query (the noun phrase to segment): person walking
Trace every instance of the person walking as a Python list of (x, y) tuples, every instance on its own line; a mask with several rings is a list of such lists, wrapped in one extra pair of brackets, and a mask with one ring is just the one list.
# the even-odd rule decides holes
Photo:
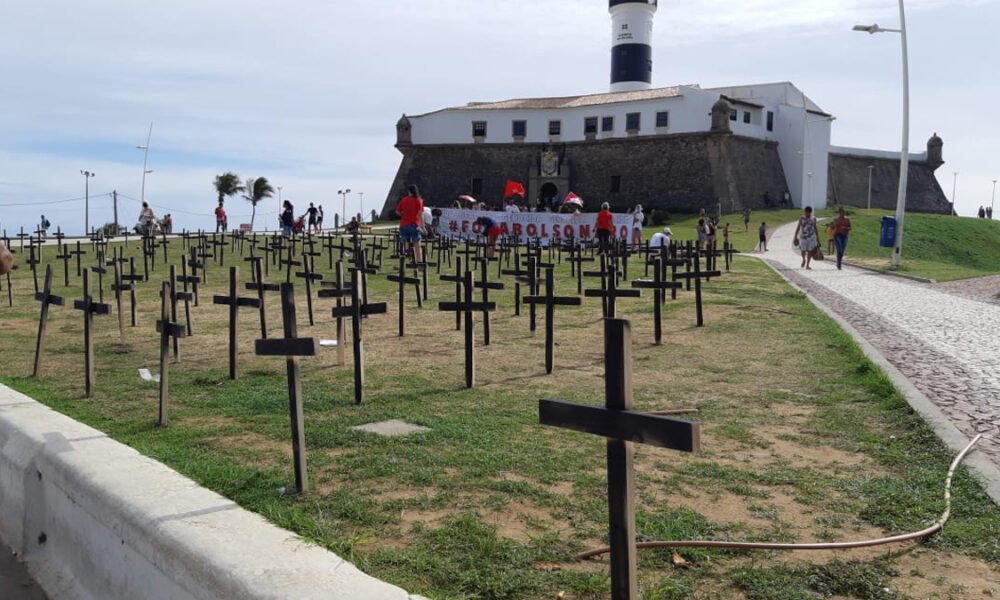
[(983, 219), (987, 218), (986, 217), (986, 212), (984, 207), (980, 206), (977, 215), (978, 213), (978, 218)]
[(759, 240), (758, 251), (766, 252), (768, 251), (767, 244), (767, 229), (766, 222), (761, 222), (758, 231)]
[(813, 215), (812, 206), (806, 206), (803, 215), (798, 221), (793, 242), (799, 248), (802, 258), (801, 267), (807, 269), (811, 270), (811, 263), (814, 251), (819, 247), (817, 225), (817, 220)]
[(706, 220), (703, 218), (699, 218), (696, 227), (696, 232), (697, 240), (696, 245), (699, 252), (704, 250), (707, 238), (707, 229)]
[(834, 239), (836, 248), (837, 264), (837, 269), (841, 271), (843, 258), (845, 253), (849, 235), (851, 228), (851, 221), (847, 217), (845, 208), (841, 207), (838, 211), (838, 216), (834, 223), (835, 234)]
[(745, 227), (745, 232), (748, 232), (749, 223), (751, 219), (751, 207), (745, 207), (743, 213), (743, 220)]
[(286, 237), (291, 237), (293, 232), (294, 216), (293, 217), (294, 211), (292, 203), (288, 200), (283, 201), (283, 209), (280, 215), (279, 220), (282, 230), (282, 234)]
[(307, 231), (311, 234), (316, 230), (317, 218), (318, 210), (315, 206), (311, 201), (307, 210), (308, 220), (307, 218), (308, 227)]
[(596, 225), (596, 229), (598, 240), (600, 253), (604, 253), (610, 248), (610, 241), (614, 233), (614, 228), (613, 217), (608, 203), (604, 202), (601, 206), (601, 211), (597, 214)]
[(318, 233), (321, 233), (323, 228), (324, 212), (323, 206), (321, 204), (318, 208), (316, 227)]
[(633, 246), (638, 246), (642, 240), (643, 227), (645, 216), (643, 212), (643, 208), (641, 204), (637, 204), (632, 214), (632, 238), (631, 242)]
[(224, 207), (223, 201), (220, 200), (217, 207), (214, 212), (216, 219), (216, 233), (227, 233), (227, 216)]
[(399, 233), (403, 243), (409, 245), (413, 250), (414, 262), (418, 264), (422, 263), (422, 253), (420, 245), (424, 203), (419, 193), (417, 186), (410, 184), (408, 188), (408, 195), (401, 199), (396, 206), (395, 212), (400, 218), (400, 228)]
[(829, 221), (825, 227), (827, 239), (827, 254), (833, 254), (834, 250), (835, 225), (833, 221)]
[(48, 219), (47, 219), (44, 214), (41, 216), (39, 229), (41, 238), (44, 239), (47, 237), (47, 232), (51, 225)]

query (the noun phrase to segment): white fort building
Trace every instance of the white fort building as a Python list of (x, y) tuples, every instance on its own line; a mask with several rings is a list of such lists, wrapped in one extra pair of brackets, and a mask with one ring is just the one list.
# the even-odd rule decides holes
[[(397, 124), (397, 145), (404, 157), (382, 213), (388, 217), (408, 183), (417, 183), (430, 204), (449, 205), (457, 195), (469, 194), (490, 204), (499, 204), (507, 178), (526, 184), (529, 205), (542, 206), (573, 192), (585, 198), (589, 209), (606, 200), (620, 210), (638, 203), (668, 211), (691, 212), (702, 208), (736, 212), (744, 207), (866, 205), (871, 176), (872, 206), (894, 207), (900, 166), (898, 153), (830, 146), (834, 118), (789, 81), (709, 89), (692, 84), (652, 89), (652, 32), (657, 0), (609, 0), (612, 34), (610, 92), (591, 95), (478, 102), (419, 115), (404, 115)], [(909, 210), (948, 213), (951, 209), (933, 173), (943, 163), (941, 139), (933, 135), (925, 153), (911, 155), (907, 206)]]

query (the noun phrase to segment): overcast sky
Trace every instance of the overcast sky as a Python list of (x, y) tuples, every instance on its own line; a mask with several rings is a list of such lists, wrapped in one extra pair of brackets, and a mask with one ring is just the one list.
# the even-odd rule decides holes
[[(83, 230), (84, 169), (91, 171), (91, 225), (111, 221), (111, 189), (120, 192), (120, 223), (133, 224), (139, 207), (143, 153), (138, 149), (153, 122), (145, 195), (159, 214), (172, 212), (176, 228), (212, 227), (213, 176), (228, 169), (246, 176), (267, 176), (299, 210), (309, 201), (324, 204), (330, 217), (341, 208), (337, 190), (349, 188), (348, 213), (359, 211), (362, 191), (365, 210), (382, 206), (401, 157), (393, 147), (397, 117), (477, 101), (604, 92), (608, 89), (610, 21), (604, 0), (401, 0), (350, 2), (343, 0), (173, 0), (169, 2), (10, 0), (4, 4), (0, 28), (0, 227), (35, 226), (40, 213), (72, 233)], [(654, 35), (654, 87), (695, 83), (705, 87), (790, 80), (835, 117), (833, 144), (898, 150), (901, 136), (900, 44), (898, 34), (867, 35), (849, 31), (856, 22), (898, 27), (898, 6), (894, 0), (660, 0)], [(907, 0), (911, 80), (911, 149), (919, 153), (935, 130), (943, 138), (945, 163), (937, 175), (950, 200), (954, 171), (958, 171), (958, 212), (968, 215), (991, 200), (992, 179), (998, 176), (997, 43), (1000, 0)], [(249, 204), (235, 199), (228, 203), (232, 224), (249, 220)], [(260, 206), (258, 223), (276, 224), (277, 199)]]

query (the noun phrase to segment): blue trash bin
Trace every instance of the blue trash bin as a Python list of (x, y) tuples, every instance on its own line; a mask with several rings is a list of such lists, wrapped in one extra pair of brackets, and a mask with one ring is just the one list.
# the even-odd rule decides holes
[(884, 216), (881, 221), (880, 247), (892, 248), (894, 247), (897, 233), (897, 221), (894, 217)]

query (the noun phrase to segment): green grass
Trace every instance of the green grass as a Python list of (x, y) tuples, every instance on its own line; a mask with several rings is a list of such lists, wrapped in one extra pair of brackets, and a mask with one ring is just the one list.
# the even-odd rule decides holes
[[(511, 289), (498, 292), (491, 348), (477, 347), (477, 390), (462, 388), (461, 338), (451, 314), (439, 313), (435, 302), (453, 296), (453, 286), (435, 283), (423, 310), (410, 302), (407, 338), (396, 336), (395, 286), (380, 276), (371, 278), (371, 299), (389, 301), (390, 314), (366, 322), (367, 404), (353, 406), (351, 365), (337, 366), (330, 352), (302, 360), (305, 424), (311, 491), (302, 497), (293, 493), (284, 366), (279, 359), (253, 357), (248, 350), (256, 333), (253, 311), (242, 313), (241, 378), (233, 383), (226, 376), (224, 310), (205, 301), (223, 288), (223, 270), (214, 267), (200, 307), (192, 309), (196, 336), (182, 342), (182, 363), (171, 366), (171, 427), (156, 428), (156, 386), (139, 382), (135, 369), (157, 365), (152, 329), (161, 264), (151, 282), (140, 287), (140, 328), (129, 331), (121, 348), (114, 318), (97, 318), (97, 395), (82, 400), (79, 312), (53, 307), (41, 379), (29, 378), (36, 314), (28, 272), (15, 274), (16, 308), (0, 307), (0, 330), (10, 349), (0, 365), (0, 380), (112, 436), (276, 523), (340, 554), (371, 574), (433, 599), (553, 599), (562, 590), (572, 600), (605, 598), (609, 587), (606, 562), (577, 562), (575, 554), (608, 540), (604, 440), (538, 425), (538, 397), (599, 404), (603, 386), (600, 313), (595, 301), (557, 312), (557, 371), (544, 376), (541, 334), (529, 335), (526, 316), (513, 318)], [(640, 539), (851, 540), (870, 530), (898, 534), (923, 527), (943, 511), (942, 486), (951, 455), (885, 378), (835, 324), (757, 260), (739, 259), (733, 272), (705, 286), (707, 327), (694, 329), (692, 296), (685, 292), (665, 306), (665, 345), (651, 345), (650, 299), (620, 302), (619, 313), (633, 323), (634, 400), (638, 411), (697, 406), (703, 429), (703, 453), (694, 457), (639, 445), (636, 457), (637, 531)], [(686, 568), (676, 568), (670, 550), (642, 551), (639, 578), (645, 599), (826, 597), (881, 598), (875, 590), (906, 585), (913, 577), (890, 557), (809, 563), (791, 555), (683, 549)], [(999, 572), (1000, 513), (963, 468), (954, 482), (954, 515), (944, 532), (925, 543), (927, 562), (944, 562), (952, 552)], [(431, 433), (388, 440), (351, 430), (351, 426), (395, 418), (430, 427)], [(308, 328), (299, 287), (299, 335), (333, 337), (328, 301), (317, 302), (317, 326)], [(559, 267), (560, 294), (571, 293), (567, 265)], [(276, 331), (277, 303), (268, 300), (272, 331)], [(689, 219), (671, 225), (682, 240)], [(983, 590), (989, 583), (955, 571)], [(55, 290), (74, 299), (80, 286)]]
[[(903, 273), (941, 281), (948, 281), (1000, 273), (1000, 264), (995, 260), (1000, 253), (1000, 222), (975, 218), (940, 215), (907, 214), (904, 223), (903, 252)], [(865, 210), (851, 209), (852, 230), (847, 251), (848, 259), (879, 269), (889, 269), (892, 249), (879, 247), (881, 216), (893, 216), (893, 212), (873, 210), (870, 216)]]

